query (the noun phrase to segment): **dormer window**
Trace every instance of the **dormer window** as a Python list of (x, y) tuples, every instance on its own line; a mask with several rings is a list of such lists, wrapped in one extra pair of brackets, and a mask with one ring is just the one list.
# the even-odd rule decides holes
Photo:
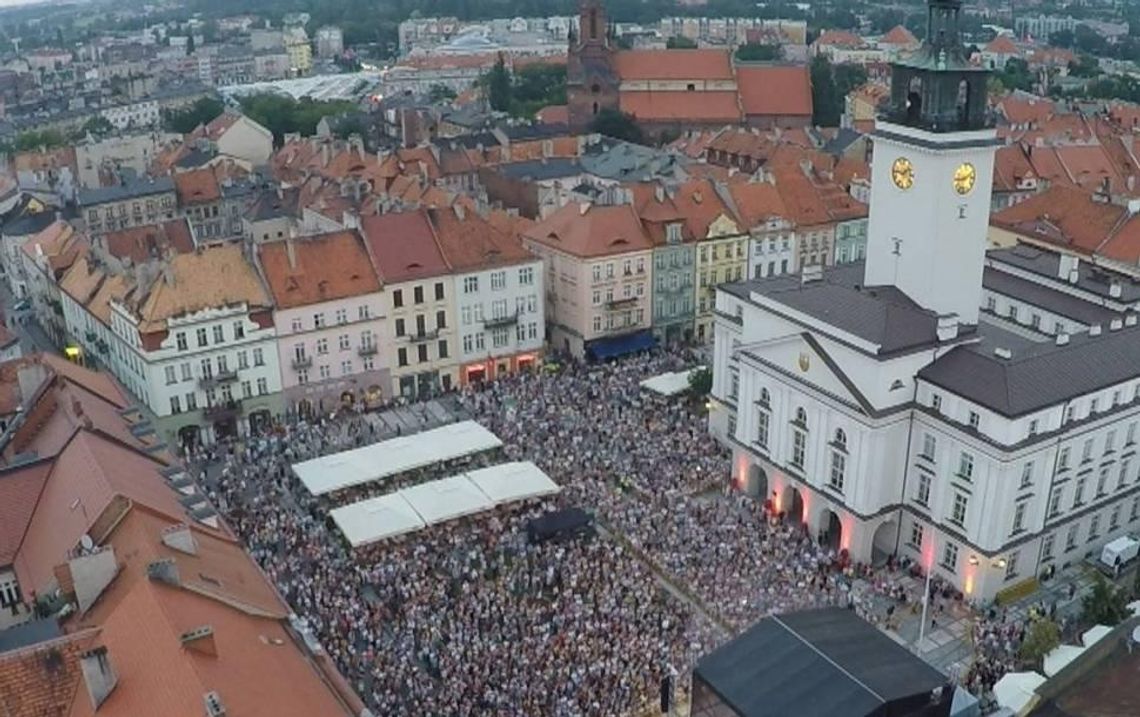
[(678, 223), (667, 224), (666, 231), (667, 241), (671, 243), (678, 243), (681, 241), (682, 237), (681, 225)]

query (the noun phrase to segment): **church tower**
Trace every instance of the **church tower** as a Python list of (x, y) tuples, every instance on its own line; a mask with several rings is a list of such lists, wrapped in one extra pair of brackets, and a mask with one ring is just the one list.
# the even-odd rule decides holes
[(976, 324), (979, 312), (995, 153), (998, 144), (987, 107), (986, 85), (989, 72), (969, 63), (959, 35), (960, 0), (929, 0), (926, 39), (918, 52), (893, 64), (889, 104), (876, 123), (865, 279), (866, 285), (895, 285), (921, 306), (941, 314), (957, 314), (959, 323)]
[(619, 79), (614, 69), (614, 49), (606, 19), (606, 13), (601, 0), (581, 0), (579, 6), (579, 27), (577, 32), (571, 31), (569, 39), (567, 74), (567, 99), (570, 130), (574, 132), (587, 132), (596, 114), (603, 109), (619, 109)]

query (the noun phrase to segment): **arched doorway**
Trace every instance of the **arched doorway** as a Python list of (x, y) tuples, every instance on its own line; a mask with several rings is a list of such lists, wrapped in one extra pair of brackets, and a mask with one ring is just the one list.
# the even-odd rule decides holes
[(885, 564), (890, 556), (895, 553), (898, 536), (899, 524), (894, 520), (888, 520), (877, 526), (872, 539), (872, 564), (876, 566)]
[(819, 541), (820, 545), (827, 547), (838, 552), (842, 544), (842, 523), (838, 514), (829, 508), (825, 508), (821, 516), (820, 524)]
[(355, 403), (355, 396), (351, 390), (346, 390), (341, 393), (340, 397), (340, 401), (343, 407), (352, 407)]
[(766, 472), (759, 465), (753, 464), (749, 468), (747, 478), (747, 483), (745, 487), (746, 492), (752, 495), (763, 497), (768, 495), (768, 481)]
[(187, 425), (179, 429), (178, 434), (178, 439), (179, 443), (184, 450), (192, 447), (196, 448), (201, 444), (200, 428), (196, 425)]
[(262, 409), (251, 413), (248, 418), (251, 433), (255, 435), (260, 435), (268, 432), (272, 425), (272, 420), (270, 412), (266, 409)]
[(780, 508), (785, 514), (786, 520), (793, 523), (802, 523), (804, 519), (804, 502), (801, 492), (796, 488), (789, 486), (785, 488), (783, 499), (782, 499)]

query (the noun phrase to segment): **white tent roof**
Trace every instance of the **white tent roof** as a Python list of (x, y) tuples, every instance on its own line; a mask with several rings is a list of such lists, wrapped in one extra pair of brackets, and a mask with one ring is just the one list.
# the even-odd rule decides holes
[(340, 530), (353, 548), (421, 529), (425, 524), (409, 502), (399, 493), (392, 493), (332, 510), (330, 514)]
[(1044, 672), (1046, 676), (1052, 677), (1078, 657), (1084, 652), (1085, 648), (1069, 645), (1060, 645), (1044, 657)]
[(1140, 599), (1132, 602), (1127, 605), (1133, 616), (1140, 615)]
[(685, 392), (689, 387), (689, 377), (692, 372), (702, 369), (702, 365), (689, 370), (680, 372), (668, 372), (643, 380), (640, 384), (642, 388), (652, 391), (664, 396), (673, 396)]
[(345, 488), (370, 482), (432, 464), (447, 461), (499, 447), (503, 442), (475, 421), (464, 421), (434, 429), (299, 463), (293, 465), (294, 472), (312, 494), (319, 495)]
[(1112, 632), (1112, 628), (1104, 625), (1095, 625), (1082, 634), (1082, 643), (1086, 648), (1090, 647)]
[(1015, 672), (1006, 674), (994, 685), (993, 692), (997, 702), (1000, 706), (1008, 709), (1015, 713), (1019, 713), (1033, 698), (1035, 689), (1045, 682), (1045, 678), (1035, 672)]
[(511, 462), (472, 471), (466, 475), (495, 505), (554, 494), (560, 491), (560, 487), (532, 462)]
[(427, 525), (431, 525), (490, 509), (495, 503), (464, 475), (459, 475), (403, 489), (400, 493), (411, 505)]

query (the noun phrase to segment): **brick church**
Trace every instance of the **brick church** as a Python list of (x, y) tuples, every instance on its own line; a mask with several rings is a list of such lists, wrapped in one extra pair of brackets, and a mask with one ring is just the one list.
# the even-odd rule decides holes
[(735, 63), (730, 49), (619, 50), (612, 37), (602, 0), (581, 0), (579, 32), (570, 34), (567, 71), (568, 118), (572, 132), (587, 132), (597, 113), (608, 108), (630, 115), (650, 138), (691, 129), (719, 128), (728, 125), (744, 125), (763, 129), (804, 127), (811, 124), (812, 102), (809, 70), (802, 65)]

